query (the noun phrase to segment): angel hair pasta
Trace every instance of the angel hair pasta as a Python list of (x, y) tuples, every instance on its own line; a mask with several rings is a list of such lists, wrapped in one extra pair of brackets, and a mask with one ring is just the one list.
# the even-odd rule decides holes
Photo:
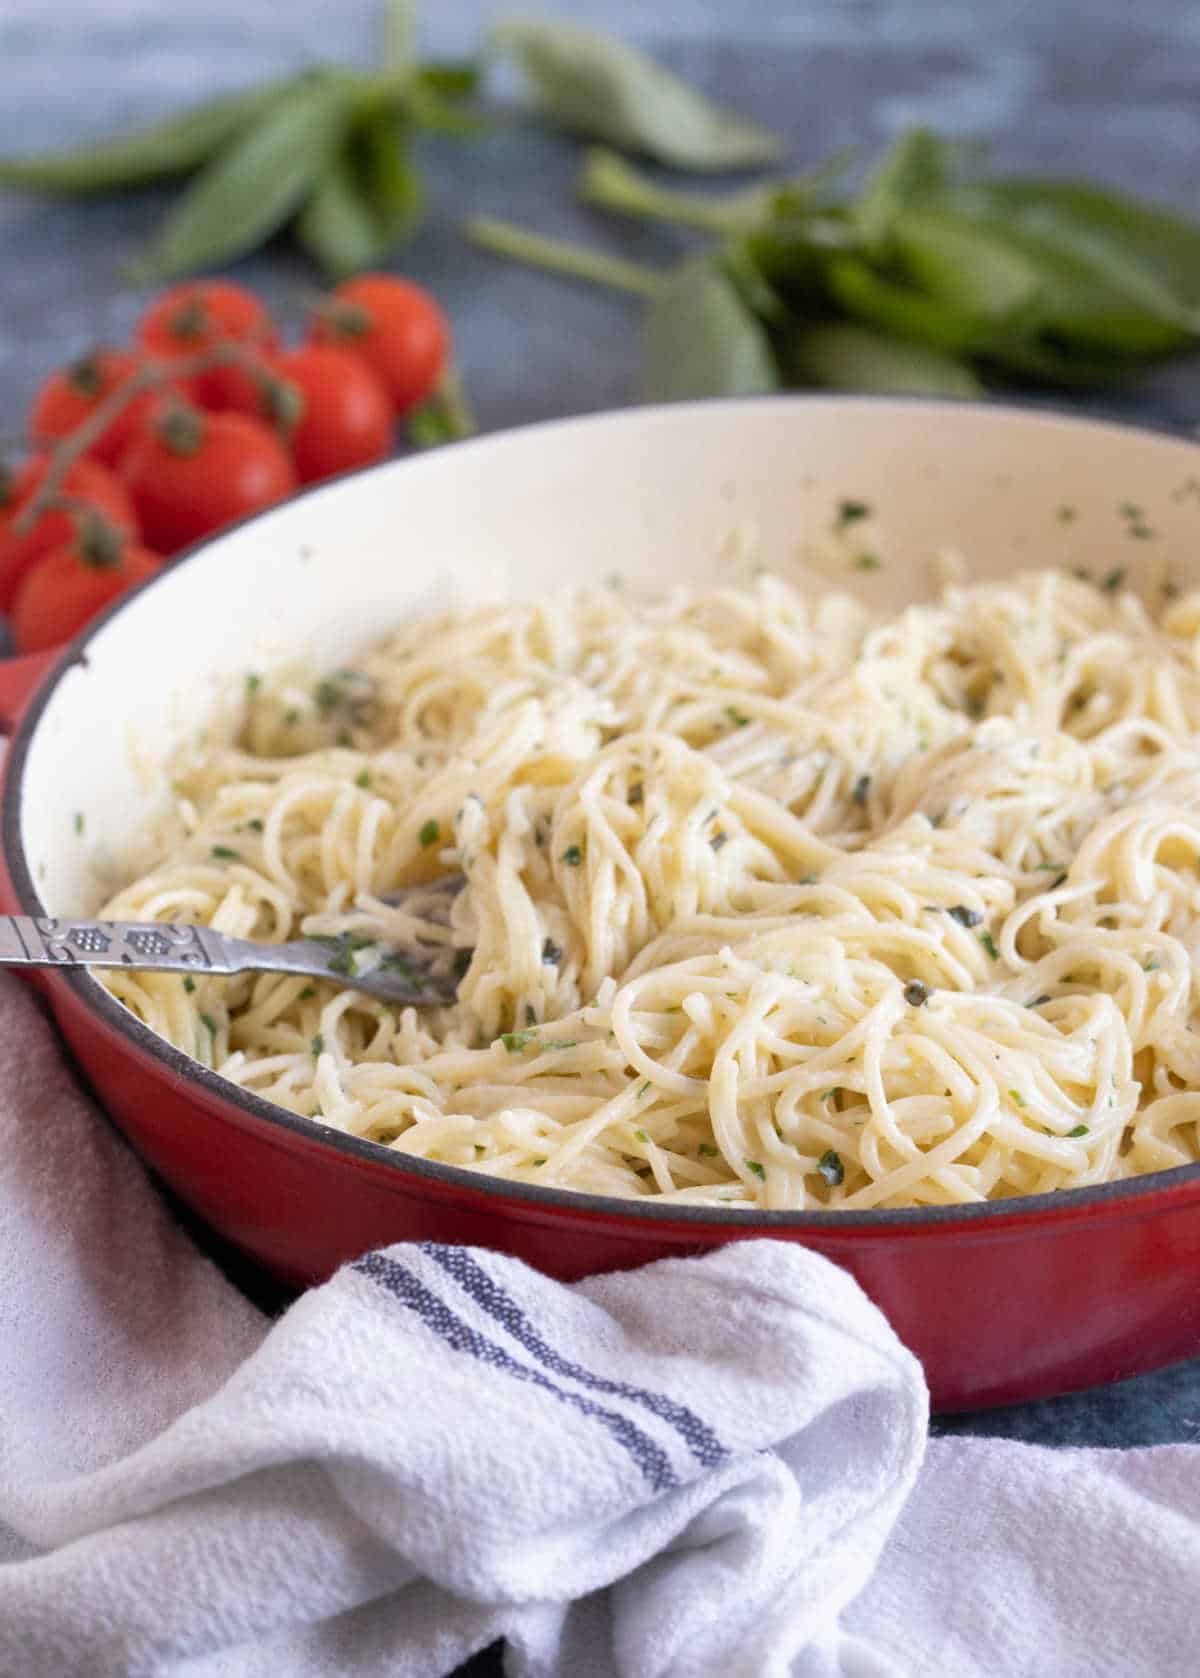
[(1002, 584), (960, 585), (886, 620), (839, 594), (808, 597), (767, 575), (746, 591), (683, 592), (649, 605), (613, 591), (413, 622), (357, 665), (317, 684), (252, 678), (237, 739), (191, 751), (174, 769), (182, 833), (152, 870), (106, 904), (111, 917), (192, 920), (259, 940), (345, 932), (404, 941), (414, 925), (384, 894), (456, 870), (468, 881), (439, 937), (458, 948), (462, 977), (453, 1008), (395, 1011), (350, 989), (271, 975), (190, 982), (165, 974), (106, 974), (112, 991), (155, 1031), (229, 1079), (299, 1114), (403, 1152), (502, 1177), (612, 1195), (772, 1208), (946, 1205), (1082, 1185), (1188, 1163), (1200, 1157), (1200, 1053), (1193, 957), (1200, 949), (1200, 595), (1169, 603), (1157, 621), (1135, 596), (1043, 571)]

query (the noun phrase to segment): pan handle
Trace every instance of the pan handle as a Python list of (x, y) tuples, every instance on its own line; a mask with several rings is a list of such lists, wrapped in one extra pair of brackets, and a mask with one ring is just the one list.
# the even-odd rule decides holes
[(0, 660), (0, 735), (11, 734), (17, 721), (44, 677), (61, 656), (63, 648), (56, 647), (46, 651)]

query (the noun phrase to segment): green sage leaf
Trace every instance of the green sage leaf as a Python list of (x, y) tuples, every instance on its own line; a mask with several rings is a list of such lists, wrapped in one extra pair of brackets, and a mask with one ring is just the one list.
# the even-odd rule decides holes
[(535, 93), (539, 109), (548, 120), (573, 132), (691, 171), (722, 171), (768, 163), (780, 155), (780, 143), (773, 135), (738, 115), (724, 111), (638, 51), (622, 42), (567, 24), (528, 19), (505, 20), (494, 33), (497, 46), (512, 57)]
[(229, 261), (245, 253), (282, 226), (303, 202), (321, 175), (348, 122), (352, 105), (352, 79), (332, 74), (315, 73), (292, 85), (249, 129), (224, 148), (198, 175), (165, 223), (137, 270), (141, 280), (156, 280)]
[(978, 398), (984, 394), (983, 388), (969, 368), (951, 358), (912, 343), (904, 343), (857, 325), (838, 322), (797, 332), (783, 354), (789, 383), (858, 392)]
[(378, 109), (360, 120), (327, 163), (295, 225), (299, 238), (329, 276), (336, 279), (379, 264), (415, 227), (425, 206), (421, 179), (410, 160), (398, 121), (385, 111)]
[(0, 159), (0, 185), (31, 191), (66, 196), (83, 196), (136, 187), (189, 172), (207, 162), (218, 150), (268, 110), (294, 83), (290, 80), (221, 97), (135, 132), (43, 157)]
[(760, 394), (778, 389), (780, 380), (766, 333), (717, 259), (705, 254), (686, 260), (660, 287), (651, 300), (644, 325), (642, 387), (646, 399), (663, 401)]

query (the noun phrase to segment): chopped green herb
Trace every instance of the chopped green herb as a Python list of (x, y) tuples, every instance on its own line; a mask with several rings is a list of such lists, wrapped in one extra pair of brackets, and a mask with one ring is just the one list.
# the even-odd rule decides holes
[(1143, 970), (1149, 972), (1158, 971), (1160, 966), (1159, 961), (1152, 959), (1143, 964)]
[(1037, 1008), (1053, 1000), (1047, 992), (1037, 997), (1030, 1002), (1026, 1004), (1026, 1008)]
[(651, 1086), (649, 1081), (644, 1081), (637, 1092), (639, 1098), (645, 1095)]
[(547, 1162), (547, 1156), (541, 1156), (536, 1158), (531, 1162), (533, 1166), (538, 1167), (545, 1165)]
[(950, 907), (946, 912), (948, 916), (966, 928), (973, 928), (981, 924), (983, 917), (981, 912), (970, 909), (963, 905), (956, 905)]
[(1120, 588), (1125, 576), (1125, 567), (1115, 567), (1104, 576), (1100, 585), (1102, 589), (1108, 592), (1114, 592)]
[(715, 1157), (719, 1154), (719, 1150), (715, 1145), (704, 1142), (700, 1142), (697, 1147), (697, 1154), (701, 1157)]
[(83, 812), (77, 811), (74, 816), (73, 824), (75, 833), (78, 835), (83, 835), (85, 824), (85, 818)]
[(739, 727), (747, 726), (752, 718), (742, 712), (735, 706), (731, 704), (724, 708), (724, 713), (733, 725)]
[(354, 742), (352, 733), (348, 728), (340, 727), (335, 738), (335, 743), (340, 747), (348, 748), (353, 746)]
[(761, 1163), (755, 1160), (746, 1159), (745, 1164), (748, 1170), (761, 1179), (765, 1179), (765, 1168)]
[(218, 1028), (216, 1023), (212, 1016), (206, 1013), (201, 1013), (199, 1017), (209, 1032), (211, 1036), (215, 1038)]
[(844, 1180), (844, 1167), (840, 1156), (834, 1149), (828, 1149), (817, 1162), (818, 1171), (828, 1186), (837, 1186), (842, 1184)]
[(905, 1000), (912, 1006), (919, 1007), (926, 1003), (930, 993), (928, 987), (919, 981), (908, 982), (904, 989)]
[(1072, 567), (1071, 575), (1077, 580), (1084, 582), (1091, 582), (1091, 573), (1089, 569), (1081, 566)]
[(582, 847), (574, 843), (563, 852), (561, 860), (567, 865), (573, 867), (579, 866), (583, 859)]
[(637, 1129), (634, 1133), (637, 1140), (647, 1144), (651, 1141), (648, 1133), (643, 1129)]
[(337, 707), (343, 700), (345, 696), (342, 687), (334, 680), (326, 678), (317, 685), (313, 696), (318, 707), (323, 713), (328, 713)]
[(295, 726), (300, 720), (300, 713), (298, 709), (292, 708), (285, 712), (283, 720), (286, 726)]
[(520, 1053), (532, 1042), (538, 1040), (536, 1031), (526, 1030), (522, 1031), (505, 1033), (499, 1039), (508, 1053), (513, 1054)]
[(261, 685), (261, 677), (257, 674), (252, 672), (246, 674), (245, 683), (247, 693), (252, 694), (258, 691)]
[(1060, 523), (1069, 523), (1074, 521), (1077, 516), (1077, 508), (1068, 504), (1063, 504), (1058, 507), (1056, 515)]
[(872, 509), (871, 505), (863, 501), (854, 499), (844, 499), (839, 502), (836, 521), (836, 529), (843, 529), (852, 524), (871, 517)]
[(371, 777), (369, 769), (362, 769), (355, 778), (355, 783), (359, 788), (366, 789), (370, 787), (371, 783)]
[(1025, 1098), (1015, 1089), (1010, 1088), (1007, 1092), (1010, 1098), (1020, 1107), (1024, 1108), (1027, 1104)]
[(351, 977), (355, 972), (354, 953), (352, 949), (347, 948), (339, 951), (327, 963), (329, 971)]
[(189, 994), (195, 993), (196, 987), (196, 981), (189, 975), (184, 977), (183, 984), (184, 990)]
[(211, 854), (215, 859), (226, 860), (231, 859), (240, 860), (240, 855), (236, 850), (224, 845), (214, 845), (211, 850)]
[(262, 819), (257, 817), (249, 819), (245, 824), (245, 827), (257, 833), (262, 833), (264, 830), (264, 823)]
[(729, 835), (722, 829), (717, 829), (709, 839), (710, 847), (714, 852), (718, 852), (728, 843)]
[(1035, 870), (1050, 871), (1057, 871), (1061, 869), (1061, 863), (1048, 861), (1043, 861), (1035, 865)]
[(325, 1046), (324, 1036), (318, 1032), (311, 1040), (310, 1046), (313, 1057), (318, 1057), (324, 1052)]
[(578, 1045), (578, 1040), (547, 1040), (540, 1043), (541, 1048), (546, 1051), (563, 1051), (572, 1049)]
[(877, 554), (870, 552), (864, 552), (855, 557), (854, 564), (857, 569), (864, 571), (875, 571), (881, 568), (881, 561)]
[(852, 790), (852, 800), (861, 807), (866, 804), (870, 789), (872, 778), (870, 774), (863, 774), (857, 780)]
[(985, 930), (978, 935), (984, 949), (992, 960), (999, 960), (999, 952), (992, 935), (989, 931)]
[(804, 886), (810, 885), (818, 883), (819, 875), (815, 873), (810, 873), (800, 878), (797, 883)]
[(316, 993), (315, 986), (309, 984), (304, 986), (297, 995), (296, 1001), (304, 1001), (312, 998)]
[(1089, 1133), (1089, 1126), (1085, 1124), (1079, 1124), (1066, 1134), (1070, 1138), (1079, 1138)]
[(426, 848), (434, 844), (440, 836), (440, 823), (435, 819), (429, 819), (422, 825), (418, 836), (421, 846)]

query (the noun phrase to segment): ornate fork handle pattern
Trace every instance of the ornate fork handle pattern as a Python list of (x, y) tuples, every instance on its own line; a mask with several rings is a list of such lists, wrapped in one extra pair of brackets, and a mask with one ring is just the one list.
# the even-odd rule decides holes
[(0, 916), (0, 966), (29, 967), (122, 968), (226, 976), (250, 970), (285, 973), (324, 980), (393, 1001), (427, 1005), (449, 1001), (455, 990), (454, 951), (444, 944), (420, 944), (397, 951), (382, 941), (374, 948), (375, 960), (363, 960), (361, 940), (309, 939), (274, 945), (226, 937), (207, 927), (175, 923), (124, 923), (61, 918)]

